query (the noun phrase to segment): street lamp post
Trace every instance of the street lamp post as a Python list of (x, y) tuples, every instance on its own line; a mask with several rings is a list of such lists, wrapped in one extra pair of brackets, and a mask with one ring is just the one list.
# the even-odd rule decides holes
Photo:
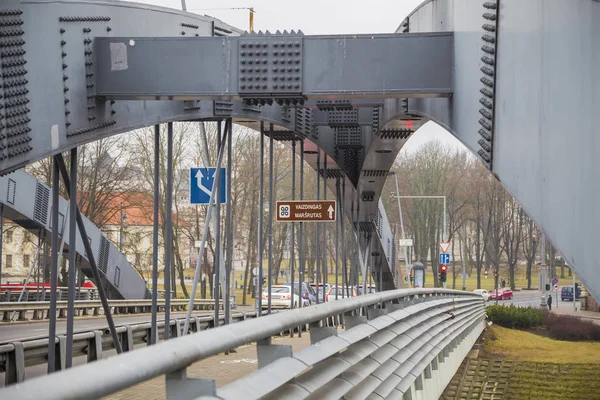
[[(388, 174), (394, 175), (395, 179), (396, 195), (398, 206), (402, 238), (406, 240), (406, 236), (403, 221), (403, 216), (401, 208), (400, 196), (399, 191), (398, 178), (396, 173), (397, 172), (393, 171)], [(407, 284), (410, 289), (411, 284), (409, 272), (409, 265), (407, 255), (407, 246), (403, 246), (404, 253), (405, 267), (407, 280)]]

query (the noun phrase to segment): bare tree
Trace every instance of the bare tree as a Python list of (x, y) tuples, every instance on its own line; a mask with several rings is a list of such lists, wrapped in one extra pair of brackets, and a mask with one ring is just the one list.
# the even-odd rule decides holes
[(522, 243), (523, 253), (526, 260), (526, 270), (527, 288), (531, 290), (532, 276), (532, 268), (535, 262), (537, 254), (538, 248), (538, 244), (537, 229), (535, 224), (533, 220), (526, 215), (524, 215), (524, 235)]
[(506, 202), (502, 233), (502, 247), (506, 255), (509, 269), (509, 281), (511, 289), (515, 291), (515, 270), (518, 260), (521, 248), (521, 243), (523, 235), (523, 228), (524, 212), (522, 208), (518, 205), (514, 199), (508, 198)]

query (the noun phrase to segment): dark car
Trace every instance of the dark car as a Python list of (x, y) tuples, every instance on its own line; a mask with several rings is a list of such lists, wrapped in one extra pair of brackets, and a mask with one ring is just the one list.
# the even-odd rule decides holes
[[(561, 299), (562, 301), (569, 300), (573, 301), (573, 287), (571, 286), (566, 286), (561, 288)], [(578, 285), (576, 295), (576, 299), (579, 299), (581, 294), (581, 290), (579, 286)]]

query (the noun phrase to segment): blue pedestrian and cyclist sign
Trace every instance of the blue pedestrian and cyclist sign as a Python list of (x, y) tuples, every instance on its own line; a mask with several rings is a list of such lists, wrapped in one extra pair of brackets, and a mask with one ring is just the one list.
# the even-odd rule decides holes
[[(215, 183), (216, 173), (217, 169), (212, 167), (207, 168), (190, 168), (190, 204), (209, 204), (211, 192)], [(220, 191), (220, 200), (221, 204), (226, 204), (226, 168), (221, 168), (219, 173)], [(214, 201), (217, 197), (215, 192)]]
[(439, 264), (443, 265), (447, 265), (450, 264), (450, 254), (448, 253), (440, 253), (439, 256)]

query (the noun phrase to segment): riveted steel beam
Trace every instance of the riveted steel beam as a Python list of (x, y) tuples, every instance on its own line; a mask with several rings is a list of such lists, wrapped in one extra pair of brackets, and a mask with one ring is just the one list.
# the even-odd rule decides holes
[[(96, 95), (111, 99), (164, 99), (187, 100), (208, 99), (231, 100), (242, 99), (249, 104), (301, 104), (308, 99), (329, 99), (332, 95), (338, 100), (358, 98), (425, 97), (450, 97), (453, 91), (453, 33), (442, 33), (315, 36), (289, 35), (250, 35), (235, 37), (203, 37), (185, 38), (163, 37), (97, 37), (94, 44), (96, 57)], [(170, 62), (154, 62), (162, 58)]]

